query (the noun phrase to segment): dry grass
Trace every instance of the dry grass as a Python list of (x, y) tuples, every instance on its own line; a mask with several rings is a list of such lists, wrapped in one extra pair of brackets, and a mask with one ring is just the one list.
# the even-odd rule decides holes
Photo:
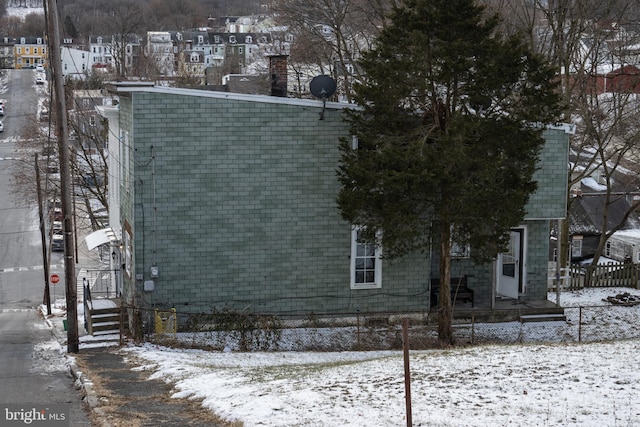
[[(91, 412), (92, 424), (97, 426), (108, 425), (114, 427), (120, 426), (133, 427), (141, 427), (149, 424), (152, 416), (154, 406), (163, 407), (174, 405), (179, 405), (182, 416), (191, 420), (197, 425), (207, 425), (221, 427), (242, 427), (243, 423), (239, 421), (227, 421), (202, 406), (202, 400), (194, 399), (182, 399), (172, 398), (169, 391), (151, 396), (145, 395), (138, 399), (153, 401), (147, 406), (149, 410), (140, 410), (134, 411), (124, 408), (131, 408), (131, 402), (137, 398), (129, 396), (121, 396), (109, 386), (108, 370), (91, 368), (85, 359), (83, 354), (77, 356), (76, 362), (79, 368), (92, 383), (92, 390), (98, 405)], [(149, 380), (149, 375), (141, 371), (140, 375), (142, 380)]]

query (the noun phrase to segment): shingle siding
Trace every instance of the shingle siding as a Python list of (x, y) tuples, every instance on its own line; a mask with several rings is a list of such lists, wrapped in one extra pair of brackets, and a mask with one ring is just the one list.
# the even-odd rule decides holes
[(547, 129), (544, 133), (546, 142), (540, 154), (538, 165), (540, 169), (533, 175), (538, 184), (536, 192), (531, 196), (526, 208), (526, 219), (550, 219), (565, 218), (567, 211), (566, 199), (568, 180), (568, 150), (567, 135), (563, 129)]
[(207, 312), (210, 308), (285, 313), (323, 313), (424, 310), (428, 307), (428, 259), (418, 255), (391, 263), (383, 262), (383, 289), (350, 290), (350, 225), (341, 219), (335, 201), (339, 188), (336, 173), (339, 157), (338, 142), (347, 132), (340, 110), (332, 111), (319, 121), (320, 108), (303, 108), (299, 106), (159, 93), (133, 93), (133, 101), (123, 100), (122, 113), (133, 111), (133, 137), (135, 178), (135, 269), (147, 281), (151, 265), (158, 265), (160, 273), (153, 292), (142, 292), (140, 280), (137, 289), (148, 304)]
[[(312, 101), (153, 88), (123, 92), (120, 101), (121, 150), (129, 150), (129, 188), (120, 187), (122, 223), (130, 222), (134, 238), (133, 275), (125, 278), (125, 300), (152, 307), (174, 307), (180, 311), (203, 312), (214, 308), (278, 314), (309, 314), (425, 311), (429, 308), (429, 279), (438, 275), (437, 254), (412, 254), (393, 261), (383, 260), (381, 289), (357, 290), (350, 289), (351, 225), (341, 219), (335, 200), (340, 187), (335, 173), (340, 160), (339, 138), (349, 136), (340, 106), (328, 107), (323, 120), (319, 120), (322, 104)], [(563, 130), (551, 129), (544, 134), (548, 141), (540, 155), (540, 169), (536, 174), (538, 188), (527, 207), (527, 293), (523, 298), (546, 299), (546, 285), (549, 218), (565, 217), (568, 139)], [(452, 261), (452, 277), (468, 275), (469, 286), (475, 290), (476, 304), (492, 300), (493, 265), (475, 266), (467, 259)], [(152, 293), (143, 290), (143, 282), (151, 280), (150, 267), (156, 264), (159, 270)], [(128, 158), (121, 152), (122, 163)]]

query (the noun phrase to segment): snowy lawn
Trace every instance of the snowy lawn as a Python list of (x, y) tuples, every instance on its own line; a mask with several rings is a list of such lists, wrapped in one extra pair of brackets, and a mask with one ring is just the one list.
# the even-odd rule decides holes
[[(640, 392), (640, 339), (625, 341), (581, 344), (571, 343), (490, 345), (444, 350), (410, 351), (412, 418), (415, 426), (640, 426), (640, 405), (637, 398)], [(406, 426), (406, 414), (403, 355), (400, 351), (366, 352), (273, 352), (245, 353), (174, 349), (147, 344), (123, 348), (135, 369), (150, 371), (153, 376), (174, 384), (175, 397), (202, 399), (203, 405), (226, 419), (242, 421), (245, 426)], [(617, 289), (595, 289), (563, 294), (562, 304), (568, 306), (604, 305), (603, 299), (620, 291), (640, 295), (640, 290)], [(620, 318), (619, 310), (626, 310), (625, 319), (637, 319), (640, 306), (601, 311)], [(598, 317), (609, 328), (637, 326), (602, 319), (604, 313)], [(530, 328), (549, 329), (547, 325), (526, 325)], [(617, 336), (618, 331), (611, 330), (611, 336)]]

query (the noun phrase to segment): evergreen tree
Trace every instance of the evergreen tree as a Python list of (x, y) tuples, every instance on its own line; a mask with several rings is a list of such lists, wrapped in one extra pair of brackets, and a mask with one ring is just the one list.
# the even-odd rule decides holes
[(76, 38), (78, 37), (78, 33), (76, 28), (72, 20), (71, 16), (67, 15), (66, 14), (63, 25), (64, 30), (64, 34), (71, 37), (75, 39)]
[(451, 321), (452, 313), (449, 285), (452, 241), (471, 247), (471, 258), (478, 263), (490, 261), (506, 249), (510, 229), (523, 221), (525, 205), (537, 184), (532, 178), (540, 150), (544, 143), (543, 125), (555, 122), (560, 112), (555, 72), (542, 58), (531, 51), (520, 36), (499, 34), (500, 19), (472, 0), (406, 0), (393, 8), (388, 25), (382, 32), (374, 49), (365, 54), (360, 64), (367, 79), (355, 86), (357, 103), (362, 107), (347, 114), (351, 130), (357, 138), (357, 149), (349, 139), (341, 142), (342, 157), (338, 172), (342, 188), (338, 196), (338, 203), (342, 216), (353, 224), (363, 227), (362, 239), (382, 245), (385, 258), (394, 258), (419, 249), (429, 254), (438, 241), (440, 258), (440, 294), (438, 311), (439, 337), (442, 344), (453, 344)]

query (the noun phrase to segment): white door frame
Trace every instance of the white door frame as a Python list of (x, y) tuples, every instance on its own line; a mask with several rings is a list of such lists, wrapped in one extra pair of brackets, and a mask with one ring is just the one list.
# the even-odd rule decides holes
[(526, 275), (527, 243), (527, 230), (526, 226), (520, 226), (511, 229), (510, 236), (509, 248), (507, 252), (499, 254), (497, 259), (495, 276), (496, 278), (496, 294), (498, 295), (516, 299), (521, 295), (525, 293)]

